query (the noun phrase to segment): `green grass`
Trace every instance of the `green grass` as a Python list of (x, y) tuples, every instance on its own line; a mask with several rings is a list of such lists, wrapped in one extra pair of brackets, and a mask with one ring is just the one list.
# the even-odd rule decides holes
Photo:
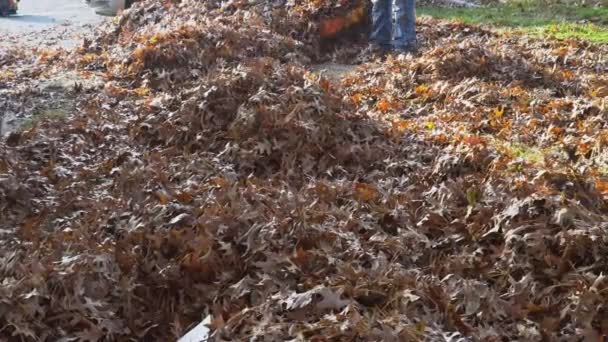
[(522, 31), (535, 36), (551, 36), (559, 39), (578, 38), (597, 43), (608, 43), (608, 7), (588, 7), (558, 4), (546, 5), (530, 2), (519, 2), (508, 4), (474, 8), (454, 8), (422, 7), (417, 10), (419, 14), (438, 18), (459, 20), (471, 24), (490, 24), (502, 29), (513, 29)]
[(533, 147), (521, 144), (511, 144), (511, 151), (515, 154), (517, 158), (520, 158), (530, 163), (534, 164), (538, 164), (544, 161), (545, 152)]
[(39, 112), (35, 114), (31, 117), (23, 121), (19, 128), (20, 130), (24, 131), (28, 130), (32, 128), (40, 122), (45, 120), (56, 121), (60, 121), (64, 120), (68, 117), (69, 113), (68, 108), (56, 108), (54, 109), (46, 109)]

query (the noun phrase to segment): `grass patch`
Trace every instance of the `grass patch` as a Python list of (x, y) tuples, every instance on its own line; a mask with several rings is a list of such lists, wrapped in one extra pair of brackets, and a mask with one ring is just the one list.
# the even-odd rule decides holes
[(546, 5), (530, 2), (519, 2), (501, 5), (473, 8), (457, 8), (423, 7), (417, 9), (419, 14), (437, 18), (458, 20), (471, 24), (489, 24), (505, 29), (516, 29), (535, 36), (551, 36), (559, 39), (578, 38), (597, 43), (608, 43), (608, 10), (605, 6), (599, 7), (588, 7), (558, 4)]
[(543, 28), (535, 32), (537, 35), (546, 34), (559, 39), (578, 38), (597, 43), (608, 43), (608, 27), (604, 26), (600, 26), (593, 24), (579, 24), (565, 23), (563, 24), (553, 25), (547, 28)]
[(546, 152), (540, 150), (534, 147), (529, 146), (521, 144), (512, 144), (506, 146), (510, 151), (512, 153), (518, 158), (522, 159), (529, 163), (534, 164), (538, 164), (544, 162), (544, 156)]
[(527, 164), (532, 165), (542, 165), (545, 161), (546, 157), (558, 158), (564, 160), (568, 157), (557, 146), (553, 146), (545, 148), (541, 148), (521, 143), (516, 143), (499, 140), (495, 140), (493, 146), (502, 154), (510, 156), (515, 159), (518, 159)]
[(23, 121), (19, 128), (22, 130), (28, 130), (34, 127), (37, 123), (48, 120), (49, 121), (60, 121), (64, 120), (68, 117), (69, 113), (69, 108), (56, 108), (54, 109), (48, 109), (42, 110), (31, 117)]

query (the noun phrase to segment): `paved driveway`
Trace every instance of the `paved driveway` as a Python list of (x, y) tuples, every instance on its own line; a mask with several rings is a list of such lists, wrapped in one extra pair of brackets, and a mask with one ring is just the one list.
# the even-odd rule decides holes
[(81, 35), (90, 33), (94, 27), (106, 19), (95, 14), (93, 10), (82, 0), (21, 0), (18, 15), (0, 19), (0, 48), (15, 47), (64, 47), (68, 48), (79, 44)]
[[(18, 49), (32, 50), (39, 49), (72, 48), (80, 45), (84, 36), (91, 35), (96, 27), (108, 18), (96, 16), (93, 9), (82, 0), (21, 0), (18, 15), (0, 19), (0, 57), (9, 50)], [(96, 79), (80, 79), (78, 73), (67, 73), (59, 72), (43, 78), (20, 79), (9, 84), (0, 78), (0, 139), (34, 116), (39, 115), (67, 115), (75, 106), (74, 99), (69, 95), (74, 83), (92, 82)], [(10, 66), (7, 72), (18, 74), (30, 67), (30, 60), (26, 59), (28, 61)], [(0, 77), (2, 72), (6, 71), (0, 68)]]

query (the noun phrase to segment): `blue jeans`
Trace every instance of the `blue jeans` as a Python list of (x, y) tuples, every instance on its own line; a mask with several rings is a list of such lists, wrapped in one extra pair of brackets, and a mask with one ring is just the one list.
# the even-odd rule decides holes
[[(370, 37), (372, 42), (385, 48), (406, 49), (409, 47), (415, 47), (416, 43), (415, 12), (415, 0), (372, 0), (373, 5), (372, 14), (373, 25), (372, 32)], [(392, 14), (394, 14), (394, 21)]]

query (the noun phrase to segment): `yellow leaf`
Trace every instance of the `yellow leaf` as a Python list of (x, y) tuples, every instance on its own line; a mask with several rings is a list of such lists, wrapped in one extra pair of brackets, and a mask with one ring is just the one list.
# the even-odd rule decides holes
[(509, 92), (511, 96), (521, 96), (525, 95), (525, 91), (522, 88), (518, 87), (514, 87), (510, 89)]
[(504, 107), (495, 107), (493, 113), (493, 118), (498, 119), (503, 117), (504, 113)]
[(426, 323), (425, 325), (424, 321), (420, 321), (415, 324), (416, 330), (417, 332), (421, 334), (425, 332), (426, 327)]
[(599, 87), (589, 91), (589, 94), (591, 97), (598, 98), (608, 97), (608, 87)]
[(430, 130), (434, 129), (436, 127), (434, 122), (428, 122), (424, 123), (425, 128), (429, 129)]
[(418, 86), (415, 88), (415, 93), (419, 95), (428, 95), (429, 91), (429, 87), (427, 85), (423, 84)]
[(145, 87), (140, 87), (134, 90), (137, 95), (142, 96), (148, 96), (150, 93), (150, 89)]
[(5, 71), (0, 71), (0, 79), (9, 79), (15, 77), (16, 75), (13, 71), (9, 70), (3, 70)]

